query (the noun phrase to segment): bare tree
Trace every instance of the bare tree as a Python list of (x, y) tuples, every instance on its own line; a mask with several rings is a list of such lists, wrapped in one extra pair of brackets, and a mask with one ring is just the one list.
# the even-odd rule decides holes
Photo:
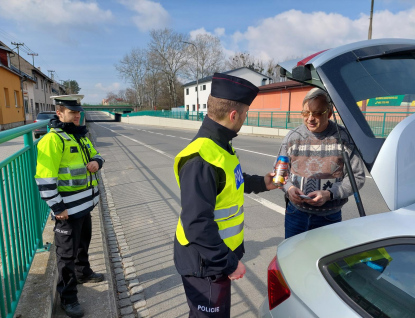
[(238, 69), (236, 68), (246, 67), (256, 71), (260, 73), (263, 73), (266, 68), (266, 64), (263, 60), (257, 59), (246, 52), (238, 52), (233, 55), (234, 56), (229, 57), (225, 64), (227, 69), (229, 70)]
[(151, 40), (149, 44), (149, 47), (151, 63), (158, 71), (162, 72), (167, 83), (170, 96), (170, 108), (177, 106), (177, 98), (176, 81), (177, 77), (187, 62), (186, 57), (186, 52), (185, 47), (188, 45), (182, 42), (188, 40), (185, 35), (166, 28), (164, 29), (154, 30), (150, 31)]
[(226, 62), (226, 69), (231, 70), (243, 67), (249, 67), (254, 64), (255, 64), (255, 58), (250, 55), (249, 53), (245, 52), (238, 52), (233, 55), (234, 56), (229, 57), (227, 61)]
[(184, 76), (191, 80), (196, 79), (196, 75), (200, 79), (211, 75), (216, 72), (224, 71), (224, 55), (221, 43), (219, 38), (215, 36), (207, 34), (199, 34), (193, 41), (189, 41), (195, 45), (188, 45), (187, 48), (188, 59), (187, 64), (184, 68)]
[(115, 65), (115, 67), (119, 74), (121, 78), (125, 80), (131, 84), (135, 92), (135, 99), (133, 104), (138, 106), (140, 108), (142, 107), (144, 95), (144, 80), (147, 70), (147, 51), (139, 48), (134, 48), (129, 54), (125, 55), (119, 63)]

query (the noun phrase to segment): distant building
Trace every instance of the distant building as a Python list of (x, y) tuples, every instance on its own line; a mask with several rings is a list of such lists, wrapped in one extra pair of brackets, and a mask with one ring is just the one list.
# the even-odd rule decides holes
[(13, 52), (8, 48), (0, 45), (0, 130), (9, 129), (23, 125), (25, 121), (25, 112), (24, 112), (22, 92), (20, 84), (21, 75), (12, 69), (11, 65), (10, 56)]
[(42, 72), (40, 67), (35, 67), (20, 55), (20, 57), (2, 42), (0, 42), (0, 46), (7, 48), (10, 52), (10, 68), (21, 76), (23, 89), (23, 98), (25, 117), (25, 121), (33, 121), (39, 112), (44, 111), (55, 111), (54, 105), (50, 97), (54, 95), (65, 95), (66, 93), (65, 87), (57, 83)]
[[(266, 75), (257, 72), (251, 69), (246, 67), (239, 68), (229, 71), (223, 73), (228, 75), (235, 76), (246, 79), (255, 85), (260, 86), (269, 84), (272, 82), (272, 78)], [(192, 112), (197, 112), (197, 81), (193, 81), (183, 85), (184, 91), (184, 110)], [(212, 75), (198, 80), (199, 88), (199, 112), (207, 112), (207, 100), (209, 95), (211, 91)]]
[(255, 111), (302, 111), (302, 102), (305, 96), (312, 86), (290, 80), (288, 81), (280, 82), (262, 86), (259, 87), (259, 93), (252, 103), (249, 110), (250, 112)]

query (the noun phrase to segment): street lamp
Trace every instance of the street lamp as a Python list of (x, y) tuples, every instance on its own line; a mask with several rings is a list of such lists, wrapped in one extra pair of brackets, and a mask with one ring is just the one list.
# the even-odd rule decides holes
[(189, 44), (194, 46), (196, 50), (197, 59), (196, 76), (196, 80), (197, 84), (196, 88), (197, 98), (197, 103), (196, 107), (197, 113), (197, 122), (199, 119), (199, 96), (198, 91), (199, 93), (198, 78), (198, 50), (197, 46), (193, 43), (192, 42), (182, 41), (184, 43)]

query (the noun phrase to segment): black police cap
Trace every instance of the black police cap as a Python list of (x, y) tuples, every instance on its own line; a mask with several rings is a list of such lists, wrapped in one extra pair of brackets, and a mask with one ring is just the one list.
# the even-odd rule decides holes
[(228, 75), (221, 73), (214, 73), (212, 81), (211, 95), (214, 97), (236, 101), (250, 106), (252, 102), (255, 98), (259, 90), (257, 86), (254, 85), (250, 82), (242, 78), (237, 77)]

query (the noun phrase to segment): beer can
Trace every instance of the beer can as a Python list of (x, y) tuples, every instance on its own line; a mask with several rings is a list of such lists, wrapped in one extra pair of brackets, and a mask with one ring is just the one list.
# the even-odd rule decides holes
[(286, 156), (278, 156), (278, 157), (275, 163), (273, 172), (276, 174), (273, 178), (273, 183), (279, 187), (283, 186), (284, 182), (285, 182), (285, 178), (288, 174), (289, 170), (289, 158)]

